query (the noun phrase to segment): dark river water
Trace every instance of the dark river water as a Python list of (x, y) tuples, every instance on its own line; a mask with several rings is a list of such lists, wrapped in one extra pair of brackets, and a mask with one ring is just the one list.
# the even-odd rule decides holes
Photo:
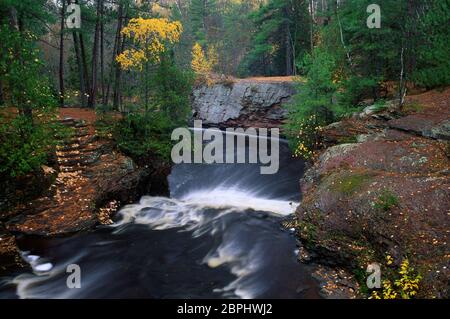
[[(14, 274), (0, 279), (0, 298), (240, 298), (319, 298), (317, 282), (311, 278), (308, 268), (296, 261), (296, 243), (293, 232), (282, 228), (280, 222), (284, 216), (293, 213), (300, 200), (299, 181), (304, 169), (302, 162), (292, 158), (287, 146), (283, 142), (280, 146), (280, 171), (274, 175), (261, 175), (259, 164), (181, 164), (174, 167), (169, 179), (171, 198), (144, 196), (138, 203), (122, 208), (116, 217), (114, 225), (99, 227), (93, 231), (64, 238), (47, 239), (23, 237), (18, 240), (24, 257), (33, 267), (33, 272)], [(68, 277), (67, 268), (69, 264), (78, 264), (81, 270), (81, 289), (69, 289), (65, 283)]]

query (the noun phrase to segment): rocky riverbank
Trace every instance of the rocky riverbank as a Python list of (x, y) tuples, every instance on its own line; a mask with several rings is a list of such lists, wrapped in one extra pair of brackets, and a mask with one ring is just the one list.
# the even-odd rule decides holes
[(305, 249), (300, 252), (300, 258), (306, 262), (316, 262), (336, 269), (343, 268), (353, 274), (353, 282), (359, 281), (364, 297), (367, 264), (376, 262), (381, 264), (382, 279), (390, 279), (389, 275), (407, 259), (412, 267), (422, 276), (418, 296), (426, 298), (448, 298), (449, 266), (450, 162), (450, 88), (442, 92), (429, 92), (421, 95), (409, 97), (404, 108), (400, 111), (394, 103), (381, 110), (371, 106), (361, 114), (326, 127), (321, 134), (327, 147), (317, 156), (301, 181), (303, 200), (296, 213), (298, 233)]
[(21, 234), (43, 236), (59, 236), (91, 229), (97, 225), (111, 223), (111, 216), (120, 205), (133, 202), (145, 194), (166, 194), (168, 188), (166, 178), (170, 171), (170, 167), (156, 160), (149, 159), (139, 165), (130, 158), (117, 151), (111, 140), (99, 138), (95, 130), (95, 112), (90, 110), (76, 109), (62, 109), (61, 114), (61, 122), (65, 125), (72, 128), (74, 132), (71, 138), (65, 141), (56, 151), (56, 159), (53, 167), (43, 167), (42, 173), (50, 182), (46, 185), (33, 184), (35, 188), (42, 188), (39, 196), (15, 206), (13, 209), (5, 210), (0, 213), (0, 264), (3, 271), (20, 266), (22, 262), (16, 246), (13, 234)]

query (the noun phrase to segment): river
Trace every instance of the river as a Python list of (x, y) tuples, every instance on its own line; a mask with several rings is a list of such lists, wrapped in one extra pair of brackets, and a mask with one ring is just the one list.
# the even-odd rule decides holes
[[(145, 196), (138, 203), (121, 208), (115, 218), (115, 223), (110, 226), (99, 226), (93, 231), (62, 238), (18, 237), (18, 243), (24, 257), (33, 268), (32, 272), (15, 274), (0, 279), (0, 298), (243, 298), (320, 298), (318, 284), (311, 276), (309, 268), (297, 261), (297, 248), (293, 230), (285, 230), (280, 223), (285, 216), (293, 213), (300, 200), (299, 181), (304, 169), (303, 161), (293, 159), (286, 143), (280, 143), (280, 170), (275, 175), (261, 175), (259, 164), (180, 164), (173, 167), (169, 180), (171, 198)], [(68, 277), (67, 268), (70, 264), (79, 265), (81, 272), (81, 289), (69, 289), (65, 283)]]

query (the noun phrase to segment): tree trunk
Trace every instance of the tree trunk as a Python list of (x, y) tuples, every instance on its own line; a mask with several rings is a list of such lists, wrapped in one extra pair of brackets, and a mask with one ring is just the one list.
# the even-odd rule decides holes
[(293, 64), (292, 51), (291, 38), (289, 25), (287, 23), (286, 28), (285, 42), (286, 50), (286, 75), (288, 76), (293, 75)]
[(98, 55), (100, 24), (100, 16), (101, 8), (103, 5), (102, 0), (97, 0), (97, 13), (95, 29), (92, 57), (91, 88), (90, 94), (88, 102), (88, 106), (91, 108), (95, 108), (97, 91), (97, 73)]
[[(122, 72), (121, 68), (117, 64), (116, 68), (115, 81), (114, 90), (114, 94), (113, 107), (115, 110), (119, 110), (121, 102), (121, 80)], [(124, 51), (125, 44), (125, 40), (123, 37), (121, 40), (121, 45), (119, 53)]]
[(117, 28), (116, 33), (113, 50), (111, 65), (110, 70), (110, 75), (108, 80), (105, 99), (107, 104), (109, 103), (109, 99), (112, 77), (113, 79), (114, 72), (117, 66), (116, 57), (118, 54), (120, 43), (121, 34), (120, 33), (122, 29), (123, 10), (123, 6), (124, 5), (120, 4), (118, 10)]
[(73, 32), (73, 38), (76, 57), (77, 66), (80, 85), (80, 97), (81, 105), (82, 107), (86, 107), (86, 90), (85, 83), (84, 74), (80, 49), (79, 40), (79, 35), (75, 32)]
[(65, 93), (64, 78), (64, 40), (65, 18), (65, 10), (66, 6), (64, 0), (62, 0), (61, 16), (60, 33), (60, 46), (59, 67), (59, 89), (60, 87), (59, 103), (60, 107), (64, 107), (64, 97)]
[[(121, 81), (122, 71), (119, 65), (116, 62), (115, 75), (114, 92), (113, 103), (113, 107), (115, 110), (119, 110), (121, 106)], [(117, 54), (119, 54), (123, 52), (125, 48), (125, 38), (119, 35), (121, 34), (119, 33), (118, 45), (118, 49)], [(128, 6), (126, 6), (123, 10), (124, 15), (121, 19), (121, 24), (126, 24), (127, 22)]]
[(104, 9), (102, 4), (101, 9), (101, 13), (100, 34), (100, 67), (101, 95), (102, 105), (106, 105), (107, 103), (105, 100), (105, 88), (104, 67)]
[(85, 91), (90, 95), (91, 90), (90, 79), (89, 81), (88, 65), (87, 60), (86, 51), (84, 43), (84, 39), (82, 33), (79, 34), (81, 57), (82, 61), (84, 78), (85, 82)]

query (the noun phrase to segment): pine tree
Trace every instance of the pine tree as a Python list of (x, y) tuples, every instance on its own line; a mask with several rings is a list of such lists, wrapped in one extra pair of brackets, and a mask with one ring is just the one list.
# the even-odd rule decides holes
[(216, 13), (216, 9), (217, 5), (216, 0), (192, 0), (191, 5), (189, 9), (189, 15), (191, 20), (192, 26), (192, 32), (194, 36), (194, 40), (202, 45), (206, 45), (208, 38), (208, 34), (213, 26), (212, 16)]
[(421, 35), (420, 42), (417, 51), (417, 69), (414, 70), (413, 79), (419, 84), (429, 88), (448, 85), (450, 84), (450, 32), (448, 23), (450, 18), (450, 1), (446, 0), (445, 1), (433, 0), (429, 8), (423, 16), (422, 23), (419, 24), (419, 31)]
[(244, 66), (251, 74), (272, 75), (292, 75), (296, 73), (295, 64), (295, 60), (305, 54), (309, 38), (307, 33), (309, 19), (308, 14), (307, 1), (279, 0), (270, 0), (267, 4), (262, 6), (258, 11), (249, 16), (254, 22), (256, 28), (252, 48), (244, 62)]

